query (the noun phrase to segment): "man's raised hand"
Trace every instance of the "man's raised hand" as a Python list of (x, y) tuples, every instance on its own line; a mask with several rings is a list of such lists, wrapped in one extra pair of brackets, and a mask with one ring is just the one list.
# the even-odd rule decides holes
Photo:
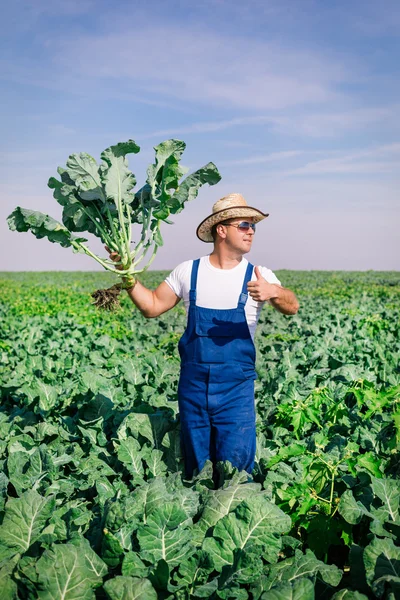
[(278, 296), (277, 285), (268, 283), (262, 276), (260, 270), (258, 266), (256, 266), (254, 271), (256, 276), (256, 281), (251, 281), (247, 284), (248, 292), (252, 299), (259, 302), (263, 302), (269, 300)]

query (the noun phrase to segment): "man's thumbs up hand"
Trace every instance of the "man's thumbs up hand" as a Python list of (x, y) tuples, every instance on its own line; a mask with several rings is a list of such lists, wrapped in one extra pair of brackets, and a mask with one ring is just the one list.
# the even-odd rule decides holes
[(263, 278), (260, 271), (258, 266), (256, 266), (254, 271), (256, 276), (257, 281), (258, 280), (263, 279)]
[(258, 266), (255, 266), (254, 272), (256, 277), (256, 281), (251, 281), (247, 284), (248, 292), (252, 299), (258, 302), (263, 302), (272, 298), (278, 297), (278, 286), (269, 283), (264, 279)]

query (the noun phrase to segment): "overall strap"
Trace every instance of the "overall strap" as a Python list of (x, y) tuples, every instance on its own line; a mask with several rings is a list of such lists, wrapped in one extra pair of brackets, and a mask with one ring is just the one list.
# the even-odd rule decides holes
[(196, 303), (196, 299), (197, 279), (200, 260), (201, 259), (198, 259), (193, 261), (191, 274), (191, 281), (189, 295), (190, 305), (194, 305)]
[(241, 293), (239, 297), (238, 305), (238, 309), (239, 307), (244, 308), (248, 298), (247, 285), (247, 283), (252, 280), (251, 279), (254, 267), (250, 262), (247, 267), (244, 279)]

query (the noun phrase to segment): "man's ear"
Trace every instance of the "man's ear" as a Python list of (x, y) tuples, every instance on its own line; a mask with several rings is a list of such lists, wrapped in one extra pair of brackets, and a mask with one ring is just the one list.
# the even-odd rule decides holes
[(221, 223), (219, 223), (216, 227), (216, 233), (218, 234), (222, 234), (221, 237), (226, 237), (226, 234), (222, 228), (225, 226)]

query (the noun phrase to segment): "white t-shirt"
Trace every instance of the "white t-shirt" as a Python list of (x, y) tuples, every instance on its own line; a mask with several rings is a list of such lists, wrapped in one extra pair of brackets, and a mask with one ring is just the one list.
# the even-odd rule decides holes
[[(200, 258), (197, 282), (197, 294), (196, 305), (204, 308), (223, 309), (229, 309), (236, 308), (239, 299), (248, 262), (244, 257), (236, 267), (229, 269), (220, 269), (212, 266), (208, 255)], [(177, 296), (183, 300), (187, 312), (190, 304), (189, 295), (193, 260), (189, 260), (178, 265), (170, 274), (165, 281)], [(260, 312), (264, 303), (253, 300), (249, 294), (245, 307), (245, 313), (250, 333), (253, 339)], [(259, 266), (260, 271), (264, 279), (270, 283), (281, 285), (281, 283), (274, 273), (269, 269)], [(253, 270), (252, 281), (257, 280)]]

